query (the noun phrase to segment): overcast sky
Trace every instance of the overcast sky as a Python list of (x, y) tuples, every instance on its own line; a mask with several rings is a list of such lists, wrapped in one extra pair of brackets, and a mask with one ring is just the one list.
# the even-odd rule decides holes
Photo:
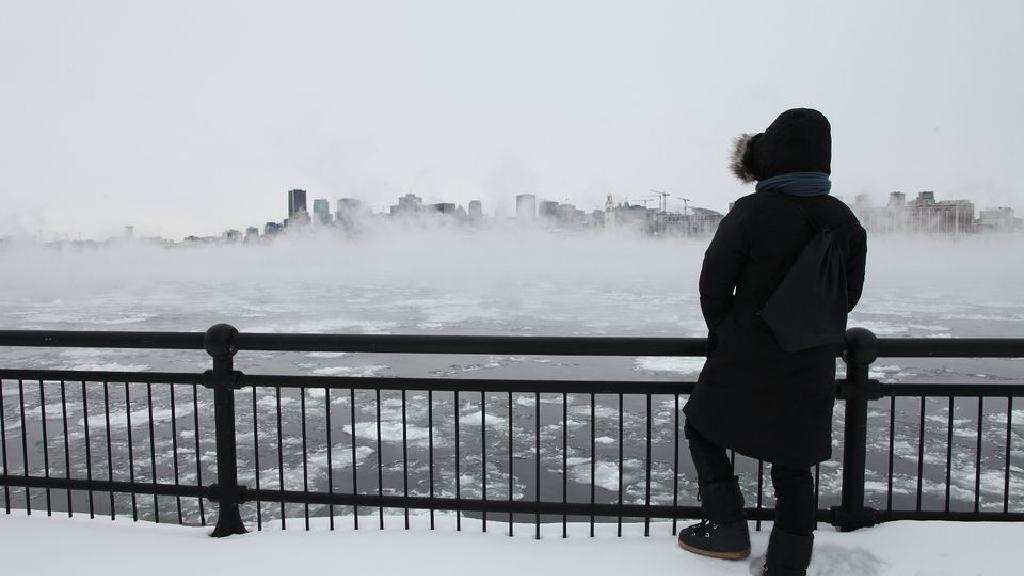
[(636, 201), (654, 187), (722, 212), (730, 201), (750, 191), (726, 170), (733, 136), (762, 130), (786, 107), (807, 106), (821, 109), (833, 124), (833, 191), (844, 197), (866, 192), (882, 203), (890, 190), (934, 189), (939, 199), (962, 197), (1024, 209), (1020, 170), (1024, 163), (1024, 82), (1021, 75), (1024, 1), (681, 2), (432, 1), (422, 2), (189, 2), (0, 0), (0, 233), (103, 236), (131, 223), (141, 232), (166, 235), (209, 234), (285, 218), (287, 189), (304, 187), (312, 198), (361, 197), (378, 210), (410, 191), (430, 202), (483, 200), (485, 211), (513, 210), (513, 195), (524, 192), (590, 209), (602, 206), (606, 195)]

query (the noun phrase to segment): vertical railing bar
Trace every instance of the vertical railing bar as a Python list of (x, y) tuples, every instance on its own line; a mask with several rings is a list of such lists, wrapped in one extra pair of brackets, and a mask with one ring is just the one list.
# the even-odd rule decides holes
[[(257, 387), (253, 386), (251, 399), (252, 405), (252, 416), (254, 444), (253, 448), (255, 473), (254, 474), (254, 484), (257, 491), (261, 489), (260, 484), (261, 468), (259, 458), (259, 441), (258, 418)], [(261, 499), (255, 499), (257, 527), (257, 531), (262, 531), (262, 510)]]
[(300, 413), (301, 435), (302, 464), (303, 490), (306, 502), (304, 502), (304, 527), (305, 531), (309, 531), (310, 527), (309, 521), (308, 484), (308, 461), (307, 438), (306, 399), (306, 388), (300, 388)]
[(976, 446), (975, 479), (975, 489), (974, 512), (978, 513), (980, 509), (980, 487), (981, 469), (982, 457), (981, 459), (982, 445), (983, 413), (983, 406), (984, 398), (978, 395), (977, 431)]
[[(381, 400), (381, 391), (378, 387), (376, 390), (376, 435), (378, 483), (378, 496), (383, 496), (383, 471), (382, 436), (381, 415), (382, 411)], [(384, 530), (384, 509), (382, 505), (379, 509), (379, 529)]]
[[(281, 387), (276, 388), (276, 421), (277, 443), (278, 469), (278, 484), (281, 491), (285, 490), (284, 481), (283, 442), (282, 421), (281, 394)], [(280, 504), (282, 530), (286, 530), (286, 508), (285, 501), (281, 499)]]
[[(62, 419), (64, 442), (65, 468), (65, 477), (69, 479), (71, 478), (69, 435), (67, 414), (66, 391), (66, 384), (64, 380), (60, 380), (60, 384), (62, 408)], [(66, 491), (67, 509), (69, 518), (73, 516), (73, 506), (70, 486)]]
[[(645, 466), (646, 470), (645, 477), (645, 505), (649, 507), (650, 503), (651, 488), (652, 456), (652, 396), (649, 392), (646, 396), (646, 436), (646, 447)], [(644, 517), (644, 537), (650, 536), (650, 515)]]
[[(133, 436), (131, 414), (132, 409), (130, 395), (130, 389), (129, 382), (125, 380), (124, 384), (125, 402), (126, 424), (129, 462), (129, 482), (134, 483), (135, 474), (134, 471), (134, 457)], [(133, 489), (130, 494), (133, 521), (138, 521), (138, 511), (136, 494)], [(62, 402), (63, 400), (63, 381), (62, 383)], [(65, 420), (65, 433), (66, 431), (66, 418)]]
[[(107, 473), (108, 471), (107, 480), (113, 482), (112, 439), (110, 417), (109, 392), (109, 382), (103, 381), (104, 401), (104, 412), (107, 447)], [(111, 520), (115, 520), (115, 495), (113, 491), (109, 491), (109, 496), (110, 512)]]
[[(624, 418), (623, 393), (619, 391), (618, 396), (618, 503), (621, 508), (623, 504), (624, 480)], [(623, 518), (620, 514), (617, 521), (617, 537), (622, 537), (622, 530)]]
[[(357, 482), (358, 477), (357, 470), (357, 437), (355, 399), (354, 388), (350, 388), (350, 411), (351, 433), (352, 474), (352, 494), (359, 494)], [(358, 517), (359, 519), (358, 506), (353, 505), (353, 521), (355, 530), (359, 529)]]
[[(151, 465), (152, 483), (157, 485), (156, 455), (155, 448), (155, 429), (152, 402), (152, 383), (146, 381), (148, 419), (150, 455), (151, 459)], [(154, 492), (153, 496), (154, 518), (156, 523), (160, 523), (159, 514), (159, 506), (158, 495)]]
[[(43, 379), (39, 380), (40, 411), (42, 430), (44, 469), (44, 476), (49, 479), (50, 475), (48, 452), (48, 439), (46, 409), (46, 400), (44, 390)], [(51, 489), (47, 488), (45, 494), (47, 516), (52, 516)]]
[[(764, 461), (760, 459), (758, 461), (758, 473), (757, 492), (756, 507), (759, 512), (763, 508), (763, 483)], [(755, 531), (761, 531), (761, 521), (759, 518), (755, 524)]]
[[(455, 390), (453, 395), (454, 429), (455, 461), (455, 499), (457, 503), (461, 497), (461, 457), (460, 434), (460, 418), (461, 408), (459, 391)], [(461, 531), (461, 510), (456, 510), (456, 527), (457, 531)]]
[[(535, 444), (536, 458), (535, 481), (535, 502), (540, 503), (541, 497), (541, 448), (540, 443), (541, 437), (540, 414), (540, 396), (539, 392), (535, 392)], [(538, 512), (535, 518), (535, 539), (540, 539), (541, 535), (540, 520), (540, 514)]]
[[(3, 380), (0, 380), (0, 463), (2, 463), (4, 476), (9, 473), (7, 459), (6, 425), (5, 406), (3, 391)], [(3, 488), (5, 514), (11, 514), (10, 499), (10, 493), (9, 486), (5, 484)]]
[[(403, 497), (408, 498), (408, 465), (407, 442), (407, 425), (406, 402), (406, 391), (404, 387), (401, 391), (401, 408), (402, 430), (402, 448), (403, 470)], [(410, 530), (409, 508), (405, 506), (404, 513), (404, 526), (406, 530)]]
[[(568, 436), (567, 432), (568, 424), (568, 394), (564, 392), (562, 394), (562, 503), (567, 504), (567, 468)], [(562, 514), (562, 538), (567, 538), (567, 515)]]
[(923, 476), (925, 429), (926, 397), (920, 397), (919, 434), (917, 481), (916, 509), (919, 513), (922, 509), (923, 489)]
[[(508, 501), (511, 503), (513, 499), (514, 477), (513, 472), (514, 445), (513, 432), (513, 396), (512, 392), (508, 392), (508, 402), (507, 406), (508, 426)], [(510, 537), (514, 535), (514, 514), (510, 511), (508, 515), (509, 533)]]
[(428, 486), (429, 496), (431, 500), (431, 505), (429, 509), (430, 525), (431, 530), (435, 530), (435, 510), (433, 506), (434, 490), (434, 453), (433, 430), (433, 389), (427, 391), (428, 423)]
[(735, 465), (736, 455), (735, 450), (730, 450), (730, 464), (732, 471), (733, 474), (735, 474)]
[(894, 461), (895, 420), (896, 408), (896, 398), (893, 394), (890, 398), (889, 446), (888, 453), (888, 480), (887, 489), (886, 510), (891, 512), (893, 501)]
[[(86, 478), (90, 483), (92, 480), (91, 437), (88, 416), (87, 401), (87, 397), (85, 381), (81, 381), (82, 401), (83, 421), (85, 445), (86, 471)], [(95, 519), (94, 500), (94, 494), (91, 488), (88, 492), (88, 498), (90, 519)]]
[(1004, 488), (1004, 503), (1003, 510), (1004, 514), (1008, 513), (1009, 507), (1010, 471), (1012, 437), (1011, 433), (1012, 427), (1012, 410), (1013, 396), (1007, 396), (1007, 413), (1005, 459)]
[[(679, 466), (679, 430), (680, 426), (679, 411), (679, 395), (674, 393), (673, 432), (673, 507), (678, 506), (678, 488)], [(672, 521), (672, 535), (676, 535), (677, 531), (677, 519), (674, 515)]]
[[(487, 502), (487, 485), (486, 432), (486, 392), (481, 390), (481, 468), (482, 488), (481, 493), (483, 502)], [(484, 534), (487, 530), (487, 512), (483, 510), (481, 527)]]
[[(596, 478), (596, 397), (594, 393), (590, 393), (590, 503), (592, 508), (595, 504), (596, 488), (595, 489)], [(590, 537), (595, 537), (595, 516), (592, 511), (590, 518)]]
[[(169, 383), (171, 414), (172, 438), (172, 449), (174, 480), (174, 486), (180, 486), (180, 474), (178, 460), (177, 436), (175, 387), (174, 383)], [(181, 497), (177, 495), (176, 501), (178, 524), (183, 524)]]
[[(356, 461), (355, 456), (355, 388), (348, 388), (348, 402), (349, 418), (352, 424), (352, 494), (359, 494), (358, 479), (358, 469), (355, 464)], [(352, 504), (352, 530), (359, 530), (359, 506)]]
[[(331, 388), (325, 388), (325, 421), (328, 464), (328, 473), (327, 477), (328, 483), (328, 492), (334, 494), (333, 483), (333, 452), (332, 429), (332, 422), (331, 413), (332, 409), (331, 396)], [(328, 506), (329, 516), (329, 530), (335, 530), (334, 507), (333, 503)]]
[(814, 509), (818, 511), (820, 500), (820, 463), (815, 464), (814, 480), (815, 486), (815, 490)]
[(953, 440), (953, 430), (954, 400), (954, 396), (949, 396), (947, 400), (947, 435), (946, 458), (945, 484), (944, 503), (944, 511), (949, 513), (950, 507), (951, 479), (951, 464)]
[[(24, 392), (23, 380), (19, 379), (18, 384), (21, 436), (23, 464), (23, 473), (26, 478), (30, 476), (28, 456), (28, 447)], [(32, 511), (31, 494), (30, 489), (27, 485), (25, 488), (26, 514), (30, 516)], [(68, 475), (70, 478), (70, 469)]]
[[(200, 434), (198, 408), (198, 384), (192, 384), (193, 410), (194, 442), (197, 479), (197, 486), (203, 486), (202, 471), (202, 465), (200, 451)], [(206, 526), (205, 507), (204, 498), (198, 498), (201, 525)]]

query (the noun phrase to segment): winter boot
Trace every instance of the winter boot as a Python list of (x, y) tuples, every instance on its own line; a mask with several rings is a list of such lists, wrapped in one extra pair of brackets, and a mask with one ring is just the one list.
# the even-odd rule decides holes
[(786, 532), (775, 528), (771, 532), (763, 574), (765, 576), (804, 576), (811, 560), (814, 539), (813, 535), (799, 535)]
[(738, 560), (750, 555), (750, 543), (749, 532), (744, 513), (744, 503), (737, 479), (734, 475), (731, 480), (702, 485), (699, 488), (705, 519), (698, 524), (693, 524), (680, 532), (678, 538), (679, 546), (691, 552), (718, 558)]

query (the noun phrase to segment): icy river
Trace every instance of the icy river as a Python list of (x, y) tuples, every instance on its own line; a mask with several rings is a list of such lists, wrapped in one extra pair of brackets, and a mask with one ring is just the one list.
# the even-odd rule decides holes
[[(220, 321), (254, 332), (704, 337), (696, 287), (705, 239), (686, 240), (452, 232), (409, 238), (383, 235), (352, 243), (310, 238), (264, 246), (166, 250), (135, 246), (80, 252), (9, 246), (1, 250), (0, 329), (163, 330), (201, 331)], [(381, 492), (478, 498), (535, 498), (538, 467), (542, 499), (561, 500), (564, 479), (569, 501), (597, 500), (639, 502), (645, 499), (645, 397), (625, 394), (620, 418), (618, 395), (505, 394), (439, 393), (384, 391), (327, 392), (259, 389), (237, 394), (241, 480), (267, 488), (351, 490)], [(52, 383), (2, 381), (6, 471), (23, 474), (26, 453), (30, 472), (105, 478), (170, 481), (215, 481), (211, 405), (209, 391), (182, 386), (164, 385), (129, 384), (115, 383), (86, 383), (71, 383)], [(887, 338), (1024, 337), (1024, 242), (1018, 235), (953, 239), (870, 237), (865, 295), (849, 321)], [(952, 510), (973, 510), (976, 484), (980, 509), (1002, 511), (1007, 483), (1010, 510), (1024, 510), (1024, 400), (1014, 404), (1009, 430), (1006, 399), (986, 400), (979, 423), (977, 401), (937, 399), (925, 402), (923, 477), (918, 479), (920, 399), (898, 399), (891, 431), (889, 398), (870, 404), (868, 498), (877, 507), (914, 508), (919, 480), (925, 509), (942, 509), (946, 497), (947, 435), (952, 421), (949, 492)], [(401, 356), (330, 353), (242, 353), (235, 365), (245, 373), (546, 379), (695, 380), (703, 359), (663, 358), (563, 358), (532, 356)], [(204, 371), (210, 364), (204, 352), (129, 350), (0, 348), (2, 368), (139, 371)], [(679, 504), (695, 504), (695, 480), (677, 416), (687, 397), (652, 397), (651, 502), (671, 504), (676, 484)], [(887, 381), (1024, 382), (1024, 360), (934, 360), (885, 358), (873, 365), (872, 376)], [(157, 511), (150, 496), (115, 496), (116, 513), (176, 521), (180, 505), (185, 522), (199, 522), (199, 502), (161, 497)], [(838, 401), (834, 424), (834, 458), (819, 468), (822, 506), (838, 501), (843, 414)], [(757, 464), (740, 457), (736, 462), (751, 505), (757, 499)], [(64, 492), (31, 490), (32, 507), (66, 510)], [(281, 505), (263, 502), (258, 512), (261, 523), (280, 518)], [(92, 495), (96, 513), (110, 513), (107, 494)], [(890, 431), (893, 437), (892, 500), (888, 500)], [(25, 490), (11, 489), (11, 506), (25, 506)], [(75, 510), (87, 510), (89, 495), (74, 493)], [(763, 504), (772, 504), (767, 465)], [(304, 515), (303, 506), (287, 506), (288, 517)], [(328, 515), (327, 507), (311, 506), (310, 515)], [(249, 504), (245, 519), (256, 522), (256, 508)], [(326, 441), (328, 409), (331, 420), (331, 442)], [(678, 468), (672, 440), (679, 435)], [(458, 458), (453, 433), (458, 414)], [(351, 508), (336, 507), (335, 514), (352, 514)]]

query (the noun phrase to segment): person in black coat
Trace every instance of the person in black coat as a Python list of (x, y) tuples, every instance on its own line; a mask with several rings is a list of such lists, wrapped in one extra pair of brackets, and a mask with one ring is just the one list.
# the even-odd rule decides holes
[(707, 360), (684, 410), (686, 421), (684, 428), (694, 462), (705, 520), (680, 532), (680, 546), (702, 554), (733, 559), (749, 556), (749, 535), (738, 484), (725, 449), (773, 463), (771, 474), (776, 497), (776, 519), (770, 539), (764, 574), (780, 575), (803, 574), (810, 562), (815, 524), (814, 488), (811, 467), (830, 457), (832, 412), (835, 399), (836, 345), (821, 345), (793, 352), (784, 351), (759, 313), (820, 225), (831, 229), (833, 246), (840, 251), (845, 274), (847, 312), (857, 304), (863, 288), (867, 235), (849, 208), (830, 194), (831, 135), (829, 121), (815, 109), (790, 109), (780, 115), (762, 134), (737, 138), (732, 169), (745, 182), (758, 182), (755, 193), (738, 199), (722, 221), (705, 254), (699, 285), (701, 308), (709, 331)]

